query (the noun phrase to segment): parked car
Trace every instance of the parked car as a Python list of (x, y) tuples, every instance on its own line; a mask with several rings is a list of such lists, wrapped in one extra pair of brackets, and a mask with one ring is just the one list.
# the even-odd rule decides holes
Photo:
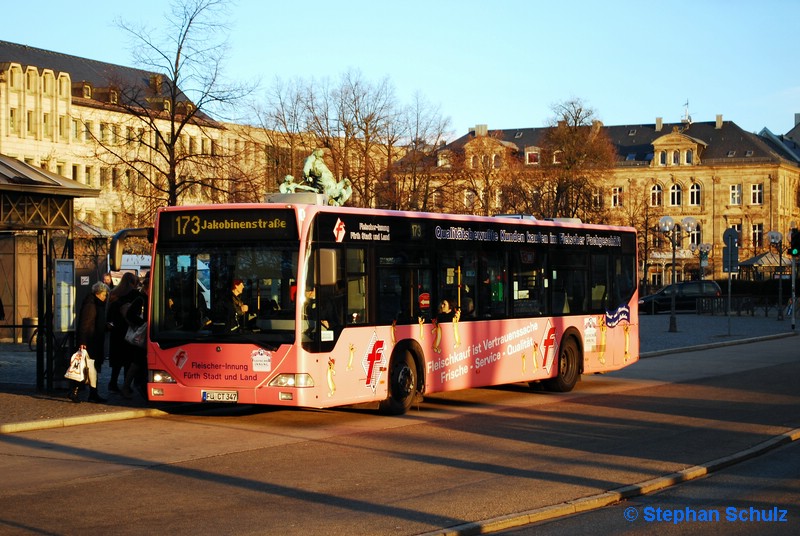
[(666, 311), (671, 311), (671, 303), (673, 292), (675, 295), (675, 311), (695, 311), (697, 306), (697, 298), (716, 297), (721, 296), (721, 290), (717, 282), (706, 280), (699, 281), (685, 281), (669, 285), (652, 294), (639, 299), (639, 314), (653, 314)]

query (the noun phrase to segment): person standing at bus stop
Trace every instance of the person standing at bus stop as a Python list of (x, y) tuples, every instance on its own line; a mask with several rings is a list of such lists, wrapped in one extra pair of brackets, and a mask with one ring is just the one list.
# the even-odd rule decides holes
[[(90, 393), (88, 398), (89, 402), (102, 403), (107, 401), (98, 394), (97, 387), (97, 376), (99, 376), (104, 358), (105, 337), (107, 328), (105, 309), (105, 303), (110, 289), (102, 282), (97, 282), (92, 287), (92, 292), (84, 299), (79, 312), (77, 327), (77, 343), (80, 348), (84, 348), (94, 363), (94, 372), (89, 372), (90, 386)], [(74, 402), (79, 402), (78, 393), (80, 385), (74, 385), (70, 391), (69, 398)]]
[(121, 392), (118, 383), (121, 371), (127, 372), (131, 365), (132, 355), (134, 351), (125, 339), (129, 324), (125, 316), (131, 303), (141, 295), (138, 289), (139, 285), (139, 278), (135, 273), (126, 272), (117, 286), (111, 291), (107, 301), (107, 319), (111, 327), (109, 337), (109, 361), (111, 368), (111, 376), (108, 387), (110, 392)]
[[(132, 398), (132, 386), (135, 385), (143, 398), (147, 401), (147, 382), (148, 378), (146, 346), (143, 342), (142, 346), (128, 345), (131, 357), (131, 364), (125, 375), (124, 382), (121, 388), (122, 395), (126, 398)], [(148, 311), (149, 273), (142, 278), (140, 290), (136, 293), (136, 297), (131, 303), (125, 314), (125, 318), (128, 325), (135, 329), (140, 327), (148, 322), (149, 315)]]

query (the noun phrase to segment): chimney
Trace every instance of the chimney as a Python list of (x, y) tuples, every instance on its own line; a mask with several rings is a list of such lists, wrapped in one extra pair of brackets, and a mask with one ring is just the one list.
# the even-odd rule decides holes
[(800, 124), (800, 113), (795, 113), (795, 123), (794, 121), (795, 126), (799, 124)]
[(656, 119), (655, 126), (655, 130), (656, 132), (660, 132), (662, 130), (663, 126), (662, 118), (661, 117), (657, 117)]
[(484, 136), (484, 137), (488, 135), (488, 125), (484, 124), (480, 124), (476, 125), (474, 130), (476, 138), (477, 137)]
[(723, 125), (723, 115), (721, 114), (717, 114), (716, 117), (716, 123), (715, 128), (717, 129), (721, 129)]

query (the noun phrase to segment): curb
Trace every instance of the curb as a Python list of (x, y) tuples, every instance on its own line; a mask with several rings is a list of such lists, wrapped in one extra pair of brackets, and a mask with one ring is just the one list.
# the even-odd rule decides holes
[(552, 520), (561, 517), (589, 511), (615, 504), (623, 500), (656, 492), (681, 483), (687, 482), (761, 455), (784, 445), (800, 440), (800, 429), (795, 429), (774, 437), (743, 451), (699, 465), (660, 477), (589, 496), (557, 504), (477, 522), (473, 522), (421, 534), (418, 536), (472, 536), (510, 529), (539, 522)]
[(0, 434), (7, 434), (80, 425), (132, 419), (146, 417), (161, 417), (169, 414), (168, 412), (157, 409), (149, 408), (147, 409), (141, 409), (117, 411), (109, 413), (93, 414), (72, 417), (49, 419), (38, 421), (32, 421), (0, 425)]
[(743, 344), (747, 344), (788, 337), (797, 336), (798, 332), (783, 333), (759, 336), (755, 337), (716, 342), (684, 347), (673, 348), (669, 349), (640, 353), (640, 358), (647, 358), (676, 353), (683, 353), (693, 351), (699, 351), (707, 349), (717, 348)]

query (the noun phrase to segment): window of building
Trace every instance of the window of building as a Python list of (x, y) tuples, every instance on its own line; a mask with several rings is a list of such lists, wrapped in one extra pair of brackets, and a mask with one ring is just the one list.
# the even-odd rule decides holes
[(662, 206), (663, 202), (663, 190), (660, 185), (656, 184), (651, 187), (650, 196), (650, 206), (655, 207)]
[(682, 190), (681, 186), (677, 184), (673, 184), (670, 189), (670, 206), (680, 206), (682, 203)]
[(92, 87), (88, 84), (84, 84), (83, 87), (83, 98), (90, 99), (92, 98)]
[(661, 150), (659, 154), (659, 164), (663, 166), (667, 165), (666, 164), (667, 155), (666, 151)]
[(731, 158), (735, 156), (736, 152), (735, 150), (731, 150), (727, 152), (727, 157)]
[[(478, 156), (474, 155), (471, 158), (470, 162), (470, 166), (474, 169), (478, 167)], [(190, 141), (190, 153), (194, 153), (193, 144), (194, 146), (193, 141)]]
[(686, 152), (686, 164), (691, 165), (693, 162), (693, 151), (690, 149), (689, 148)]
[(10, 133), (18, 133), (18, 112), (16, 108), (10, 108), (9, 113), (9, 129)]
[(475, 203), (476, 197), (475, 192), (467, 189), (464, 193), (464, 206), (469, 209), (473, 208)]
[(71, 123), (72, 127), (72, 139), (76, 141), (79, 139), (80, 132), (81, 132), (80, 128), (80, 124), (78, 120), (76, 119), (72, 119)]
[(700, 206), (701, 202), (701, 186), (697, 183), (693, 183), (690, 187), (690, 193), (689, 206)]
[(540, 151), (530, 151), (526, 153), (526, 163), (530, 165), (540, 165)]
[(635, 161), (636, 159), (636, 153), (628, 153), (626, 157), (626, 161)]
[(553, 164), (557, 164), (561, 163), (560, 160), (560, 155), (561, 151), (560, 150), (556, 150), (553, 154)]
[(43, 136), (50, 137), (52, 133), (51, 130), (51, 119), (49, 113), (44, 113), (42, 117), (42, 126)]
[(742, 229), (742, 224), (740, 223), (734, 223), (730, 225), (730, 228), (735, 230), (737, 234), (737, 241), (741, 246), (742, 240), (742, 235), (741, 237)]
[(86, 185), (93, 186), (93, 168), (90, 166), (86, 166), (84, 172), (84, 181)]
[(741, 205), (741, 201), (742, 189), (741, 184), (730, 185), (730, 205)]
[(59, 116), (59, 135), (60, 139), (65, 141), (68, 140), (70, 131), (69, 128), (69, 119), (65, 116)]
[(763, 183), (751, 184), (751, 204), (758, 205), (763, 204)]
[(752, 224), (752, 234), (751, 238), (752, 242), (752, 246), (755, 248), (763, 248), (764, 230), (762, 223)]
[(702, 236), (701, 227), (699, 222), (695, 227), (689, 234), (689, 242), (690, 246), (692, 245), (697, 246), (702, 243)]
[(84, 142), (88, 142), (92, 140), (92, 123), (87, 121), (84, 125)]
[[(602, 209), (603, 205), (603, 199), (602, 190), (599, 188), (595, 188), (592, 192), (591, 202), (592, 204), (592, 208), (598, 209)], [(538, 193), (538, 189), (536, 192)]]
[(27, 129), (27, 135), (34, 135), (36, 131), (36, 126), (35, 115), (33, 111), (29, 110), (26, 115)]
[(37, 73), (32, 70), (28, 70), (26, 74), (26, 89), (29, 91), (34, 91), (37, 87)]
[(679, 165), (680, 163), (680, 152), (676, 150), (672, 152), (672, 164), (675, 165)]
[(72, 174), (71, 179), (76, 182), (79, 182), (80, 176), (80, 169), (79, 165), (73, 163), (72, 168)]
[(499, 155), (495, 154), (492, 158), (493, 158), (493, 167), (496, 168), (500, 168), (502, 164), (502, 163), (501, 159)]
[(611, 207), (619, 207), (623, 206), (623, 187), (612, 187), (611, 194)]

